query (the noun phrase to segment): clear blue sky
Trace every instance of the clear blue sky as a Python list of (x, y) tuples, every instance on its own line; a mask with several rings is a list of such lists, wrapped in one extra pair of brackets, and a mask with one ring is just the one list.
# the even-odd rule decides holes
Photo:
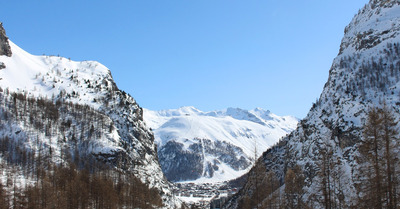
[(6, 29), (7, 34), (12, 41), (32, 54), (60, 55), (75, 60), (98, 60), (110, 69), (119, 88), (131, 94), (142, 107), (155, 110), (193, 106), (205, 111), (236, 107), (251, 109), (258, 107), (270, 110), (279, 115), (292, 115), (301, 118), (306, 115), (315, 99), (319, 96), (326, 81), (333, 58), (337, 55), (344, 28), (358, 11), (369, 0), (290, 0), (286, 1), (276, 0), (153, 0), (79, 1), (43, 0), (37, 1), (20, 0), (16, 1), (2, 1), (0, 8), (0, 18)]

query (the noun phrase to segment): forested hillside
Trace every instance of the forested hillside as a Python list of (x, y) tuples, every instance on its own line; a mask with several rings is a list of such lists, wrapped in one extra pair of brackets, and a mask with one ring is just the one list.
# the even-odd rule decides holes
[[(107, 162), (107, 156), (93, 156), (91, 149), (96, 148), (96, 141), (90, 140), (91, 138), (113, 133), (115, 128), (110, 119), (105, 115), (90, 107), (58, 100), (54, 103), (50, 100), (43, 98), (34, 98), (18, 93), (10, 93), (0, 88), (0, 134), (0, 151), (2, 174), (0, 201), (5, 208), (112, 208), (131, 207), (150, 208), (163, 206), (162, 200), (157, 189), (150, 189), (131, 173), (125, 172), (124, 163), (115, 158), (117, 164), (122, 165), (117, 169)], [(43, 134), (50, 140), (56, 135), (55, 141), (44, 143), (39, 138)], [(36, 136), (38, 140), (32, 141), (27, 140), (27, 135)], [(18, 129), (18, 123), (22, 124), (25, 129)], [(105, 161), (98, 161), (99, 157)]]

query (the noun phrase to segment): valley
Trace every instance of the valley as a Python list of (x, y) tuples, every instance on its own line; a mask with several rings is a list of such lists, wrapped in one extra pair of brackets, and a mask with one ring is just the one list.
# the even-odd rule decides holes
[(161, 167), (167, 179), (173, 182), (178, 189), (174, 193), (178, 198), (189, 205), (209, 205), (212, 201), (230, 196), (237, 192), (241, 185), (232, 185), (230, 181), (241, 177), (249, 171), (254, 163), (254, 158), (259, 156), (266, 150), (278, 142), (280, 138), (290, 133), (296, 127), (298, 119), (291, 116), (277, 116), (269, 111), (258, 108), (249, 111), (237, 108), (229, 108), (219, 111), (204, 112), (193, 107), (182, 107), (178, 109), (155, 111), (144, 109), (144, 121), (155, 132), (155, 141), (158, 147), (158, 154)]
[(1, 23), (0, 30), (0, 209), (13, 208), (83, 208), (160, 208), (164, 209), (213, 208), (237, 209), (316, 208), (336, 209), (343, 208), (385, 208), (392, 209), (400, 207), (400, 124), (400, 0), (370, 0), (354, 17), (345, 29), (338, 53), (329, 70), (329, 76), (320, 95), (311, 106), (307, 115), (302, 120), (292, 116), (280, 116), (261, 108), (249, 110), (231, 107), (221, 110), (203, 111), (193, 106), (184, 106), (177, 109), (153, 110), (142, 107), (130, 94), (119, 88), (112, 75), (112, 71), (97, 61), (75, 61), (61, 56), (33, 55), (21, 48), (9, 39)]

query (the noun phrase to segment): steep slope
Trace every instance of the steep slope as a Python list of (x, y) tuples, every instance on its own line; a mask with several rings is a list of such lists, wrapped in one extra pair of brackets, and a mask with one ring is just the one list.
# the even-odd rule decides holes
[[(42, 146), (51, 147), (53, 155), (52, 159), (56, 162), (62, 152), (63, 146), (69, 146), (69, 142), (76, 138), (85, 139), (77, 148), (83, 154), (94, 156), (99, 160), (107, 163), (122, 171), (134, 173), (140, 180), (151, 188), (157, 188), (163, 196), (165, 208), (173, 208), (180, 204), (172, 196), (170, 185), (164, 177), (158, 161), (153, 135), (144, 124), (142, 109), (131, 96), (118, 89), (112, 78), (110, 71), (103, 65), (94, 61), (75, 62), (62, 57), (48, 56), (34, 56), (26, 52), (10, 41), (8, 41), (3, 28), (0, 39), (3, 52), (0, 61), (4, 67), (0, 71), (0, 87), (8, 94), (18, 93), (26, 98), (42, 98), (46, 101), (51, 101), (55, 103), (59, 101), (64, 103), (69, 102), (92, 108), (100, 117), (96, 117), (90, 124), (74, 120), (66, 113), (66, 118), (59, 118), (69, 123), (69, 129), (62, 133), (51, 134), (36, 132), (32, 133), (24, 121), (19, 120), (11, 121), (7, 128), (3, 127), (0, 133), (3, 137), (23, 138), (25, 148), (35, 150), (34, 144), (39, 139)], [(58, 144), (60, 134), (64, 135), (63, 144)], [(99, 129), (108, 129), (107, 133), (97, 134)], [(2, 112), (8, 112), (5, 104)], [(19, 136), (15, 136), (17, 132)]]
[[(323, 159), (324, 153), (331, 152), (337, 166), (334, 172), (340, 176), (339, 185), (346, 185), (340, 193), (334, 195), (341, 195), (338, 199), (345, 209), (355, 205), (358, 198), (363, 195), (357, 191), (357, 177), (359, 173), (359, 162), (355, 160), (359, 155), (358, 144), (363, 140), (362, 127), (365, 122), (368, 110), (372, 107), (380, 107), (385, 103), (392, 111), (396, 119), (400, 118), (399, 100), (400, 86), (400, 0), (371, 0), (353, 19), (345, 29), (345, 34), (341, 44), (339, 54), (334, 60), (329, 73), (329, 78), (318, 101), (313, 106), (308, 114), (299, 124), (296, 130), (274, 147), (265, 152), (258, 163), (266, 166), (267, 171), (272, 171), (282, 182), (288, 169), (292, 169), (298, 164), (304, 172), (305, 180), (303, 200), (318, 208), (323, 206), (317, 201), (322, 199), (321, 186), (321, 180), (317, 174), (321, 170), (317, 167)], [(228, 202), (224, 208), (237, 208), (239, 204), (244, 204), (246, 198), (250, 197), (255, 191), (255, 181), (249, 181), (242, 191)], [(285, 184), (274, 192), (283, 191)], [(254, 170), (249, 176), (256, 176)]]
[(155, 135), (155, 139), (158, 145), (159, 160), (162, 168), (167, 178), (172, 181), (218, 182), (224, 181), (236, 178), (244, 174), (252, 164), (254, 158), (255, 146), (257, 146), (257, 157), (269, 147), (276, 143), (282, 137), (289, 133), (296, 127), (297, 119), (291, 116), (281, 117), (273, 114), (260, 108), (250, 111), (244, 110), (237, 108), (231, 108), (221, 111), (203, 112), (193, 107), (182, 107), (181, 109), (156, 111), (144, 110), (144, 120), (154, 131)]

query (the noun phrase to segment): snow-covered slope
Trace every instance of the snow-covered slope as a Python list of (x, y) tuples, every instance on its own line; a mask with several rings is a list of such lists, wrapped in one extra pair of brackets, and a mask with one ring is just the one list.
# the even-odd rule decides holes
[[(71, 128), (65, 131), (64, 145), (68, 147), (68, 142), (76, 138), (85, 139), (90, 138), (79, 147), (79, 151), (95, 156), (100, 160), (107, 162), (119, 169), (134, 173), (144, 183), (160, 190), (163, 195), (164, 205), (168, 208), (174, 208), (180, 205), (172, 196), (170, 185), (164, 176), (158, 161), (154, 139), (152, 132), (148, 129), (143, 121), (142, 109), (131, 96), (118, 89), (112, 78), (110, 70), (100, 63), (93, 61), (76, 62), (62, 57), (50, 56), (33, 56), (8, 40), (1, 26), (2, 36), (2, 46), (11, 49), (11, 53), (0, 54), (0, 86), (3, 91), (13, 93), (22, 93), (25, 97), (46, 98), (54, 103), (58, 100), (88, 106), (104, 118), (104, 122), (93, 121), (93, 125), (101, 125), (101, 127), (94, 127), (94, 129), (109, 129), (109, 133), (93, 136), (87, 132), (89, 126), (80, 121), (69, 121)], [(45, 134), (36, 135), (29, 131), (22, 121), (10, 121), (11, 125), (7, 127), (7, 131), (1, 131), (2, 136), (14, 136), (13, 132), (24, 132), (24, 143), (29, 149), (33, 141), (39, 139), (44, 146), (51, 147), (54, 154), (54, 159), (60, 158), (56, 155), (61, 152), (62, 147), (56, 143), (60, 141), (57, 135), (49, 136)], [(61, 118), (61, 120), (68, 120), (68, 118)]]
[[(299, 122), (298, 128), (277, 145), (265, 152), (259, 162), (266, 166), (267, 171), (272, 171), (282, 180), (288, 168), (293, 168), (296, 164), (301, 167), (306, 177), (304, 201), (311, 204), (318, 208), (322, 207), (316, 200), (323, 195), (321, 191), (320, 179), (317, 175), (322, 156), (321, 150), (330, 150), (337, 166), (333, 172), (341, 174), (338, 184), (345, 185), (341, 194), (343, 198), (341, 204), (345, 209), (357, 204), (357, 200), (362, 196), (357, 189), (357, 175), (359, 175), (359, 165), (357, 161), (359, 143), (363, 140), (362, 127), (365, 122), (367, 113), (370, 107), (380, 107), (385, 103), (391, 110), (398, 121), (400, 117), (399, 99), (400, 91), (400, 0), (371, 0), (365, 7), (361, 9), (346, 28), (338, 56), (334, 60), (329, 73), (329, 78), (318, 101), (313, 106), (305, 119)], [(254, 188), (254, 182), (248, 181), (247, 186), (224, 207), (229, 208), (237, 208), (240, 201), (251, 193)]]
[[(69, 94), (68, 99), (74, 103), (87, 104), (99, 108), (101, 104), (94, 102), (96, 98), (104, 96), (108, 91), (116, 87), (112, 80), (110, 71), (103, 65), (94, 61), (90, 61), (76, 62), (62, 57), (50, 56), (35, 56), (28, 53), (9, 40), (11, 49), (13, 53), (11, 57), (1, 56), (0, 60), (7, 67), (0, 71), (1, 80), (0, 85), (3, 88), (7, 88), (13, 92), (20, 92), (25, 91), (35, 96), (41, 96), (51, 98), (57, 96), (62, 92), (66, 95)], [(104, 88), (93, 88), (98, 85)], [(111, 86), (108, 88), (104, 87)]]
[(239, 177), (245, 173), (253, 162), (256, 145), (257, 149), (257, 157), (268, 148), (273, 145), (283, 136), (289, 133), (296, 127), (298, 120), (290, 116), (281, 117), (259, 108), (249, 111), (237, 108), (230, 108), (220, 111), (204, 112), (192, 107), (182, 107), (182, 108), (171, 110), (153, 111), (144, 109), (144, 119), (147, 125), (152, 128), (155, 134), (155, 139), (158, 145), (159, 161), (167, 178), (173, 181), (185, 181), (190, 180), (198, 182), (211, 182), (228, 180)]

